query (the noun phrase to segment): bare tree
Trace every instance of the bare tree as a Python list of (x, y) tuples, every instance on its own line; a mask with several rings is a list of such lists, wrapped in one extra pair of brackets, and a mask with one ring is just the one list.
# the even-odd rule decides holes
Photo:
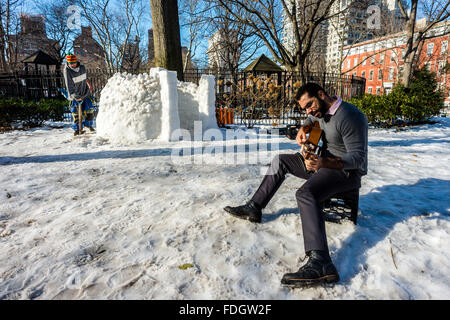
[(13, 65), (17, 60), (17, 43), (19, 40), (18, 36), (12, 37), (12, 34), (18, 35), (20, 28), (20, 23), (18, 17), (18, 10), (23, 4), (23, 0), (0, 0), (0, 70), (7, 72), (15, 69), (15, 65)]
[(449, 8), (450, 4), (447, 0), (427, 0), (421, 2), (423, 10), (426, 16), (426, 21), (424, 26), (417, 27), (417, 14), (419, 6), (419, 0), (409, 0), (409, 5), (410, 9), (408, 12), (405, 3), (399, 0), (396, 0), (402, 14), (405, 19), (407, 19), (407, 40), (406, 49), (403, 58), (405, 62), (402, 78), (403, 84), (408, 88), (414, 69), (417, 64), (418, 53), (424, 41), (432, 37), (428, 32), (439, 23), (447, 20), (450, 16), (450, 12)]
[[(332, 13), (331, 6), (339, 1), (337, 0), (261, 0), (257, 1), (241, 0), (217, 0), (230, 14), (237, 22), (247, 25), (254, 30), (255, 34), (262, 40), (272, 55), (274, 59), (282, 65), (288, 70), (300, 72), (302, 79), (305, 79), (306, 63), (307, 59), (317, 35), (317, 30), (322, 23), (346, 10), (338, 9)], [(293, 28), (294, 47), (293, 50), (287, 47), (282, 38), (283, 16), (292, 24)], [(244, 18), (235, 13), (237, 9), (241, 9), (248, 13)]]
[(183, 73), (189, 68), (192, 67), (192, 62), (196, 57), (197, 50), (201, 44), (203, 39), (207, 37), (209, 31), (207, 27), (210, 20), (209, 15), (211, 9), (207, 7), (205, 1), (199, 0), (180, 0), (180, 28), (186, 30), (185, 34), (184, 43), (187, 43), (187, 48), (185, 56), (183, 58)]
[(92, 28), (95, 37), (103, 49), (105, 61), (109, 70), (114, 71), (119, 71), (121, 67), (123, 58), (126, 52), (127, 45), (134, 34), (135, 36), (142, 17), (144, 12), (142, 0), (77, 0), (77, 4), (81, 7), (84, 17)]
[(44, 16), (46, 24), (46, 29), (50, 39), (54, 40), (51, 44), (49, 54), (58, 59), (61, 65), (67, 52), (73, 51), (73, 36), (75, 35), (75, 31), (71, 28), (67, 22), (69, 14), (66, 9), (74, 2), (71, 0), (61, 0), (57, 2), (50, 2), (39, 6), (42, 16)]
[[(255, 30), (247, 25), (236, 21), (229, 12), (219, 5), (214, 7), (211, 13), (211, 18), (208, 24), (210, 32), (213, 36), (210, 40), (211, 47), (209, 49), (211, 57), (215, 57), (220, 67), (229, 71), (236, 73), (241, 66), (245, 64), (251, 59), (253, 59), (255, 54), (263, 44), (260, 38), (256, 36)], [(250, 18), (249, 14), (241, 8), (236, 8), (239, 10), (234, 13), (245, 19)]]

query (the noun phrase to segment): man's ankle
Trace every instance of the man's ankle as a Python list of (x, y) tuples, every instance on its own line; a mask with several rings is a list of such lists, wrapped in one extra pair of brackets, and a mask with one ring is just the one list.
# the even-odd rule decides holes
[(255, 207), (256, 209), (260, 211), (262, 210), (262, 206), (253, 200), (250, 200), (248, 203)]

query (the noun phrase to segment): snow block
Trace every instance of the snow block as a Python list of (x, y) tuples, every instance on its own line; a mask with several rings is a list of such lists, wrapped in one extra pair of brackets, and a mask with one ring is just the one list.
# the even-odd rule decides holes
[(160, 70), (161, 71), (165, 70), (165, 69), (158, 67), (154, 68), (151, 68), (150, 71), (150, 76), (153, 77), (159, 77)]
[(161, 90), (160, 96), (161, 96), (162, 109), (161, 120), (161, 132), (159, 138), (164, 141), (170, 141), (171, 135), (173, 131), (180, 129), (180, 120), (178, 112), (178, 102), (177, 79), (177, 73), (174, 71), (160, 70), (159, 74)]
[(215, 102), (216, 98), (215, 93), (215, 77), (211, 75), (202, 75), (199, 83), (198, 94), (200, 118), (203, 126), (203, 130), (214, 129), (218, 129), (215, 112)]

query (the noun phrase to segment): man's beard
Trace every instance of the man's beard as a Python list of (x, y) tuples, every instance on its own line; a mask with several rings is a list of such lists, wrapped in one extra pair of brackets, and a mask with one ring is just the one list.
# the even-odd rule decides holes
[(317, 98), (317, 99), (319, 103), (319, 108), (316, 112), (314, 116), (318, 118), (323, 118), (327, 111), (327, 106), (324, 100)]

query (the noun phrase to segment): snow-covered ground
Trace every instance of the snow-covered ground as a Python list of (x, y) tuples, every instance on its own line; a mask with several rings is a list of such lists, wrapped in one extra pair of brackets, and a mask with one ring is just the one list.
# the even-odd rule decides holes
[[(175, 148), (188, 145), (186, 141), (170, 143), (152, 142), (129, 146), (116, 146), (92, 134), (75, 139), (69, 126), (60, 129), (40, 128), (28, 131), (17, 131), (0, 134), (0, 299), (450, 299), (450, 200), (450, 119), (438, 118), (438, 124), (401, 129), (369, 129), (369, 174), (364, 177), (360, 195), (360, 214), (357, 227), (350, 222), (326, 225), (331, 254), (342, 280), (337, 284), (301, 290), (282, 287), (279, 282), (284, 273), (297, 270), (304, 255), (300, 216), (296, 208), (295, 191), (304, 181), (289, 176), (264, 212), (262, 225), (236, 219), (223, 212), (223, 206), (241, 204), (250, 198), (262, 179), (261, 165), (252, 163), (235, 164), (194, 162), (188, 154), (184, 156), (185, 163), (173, 160), (171, 153)], [(270, 141), (279, 143), (280, 151), (271, 152), (295, 153), (299, 150), (294, 142), (283, 137), (271, 136)], [(221, 142), (195, 142), (197, 147), (208, 147)], [(265, 134), (250, 135), (250, 149), (253, 142)]]

